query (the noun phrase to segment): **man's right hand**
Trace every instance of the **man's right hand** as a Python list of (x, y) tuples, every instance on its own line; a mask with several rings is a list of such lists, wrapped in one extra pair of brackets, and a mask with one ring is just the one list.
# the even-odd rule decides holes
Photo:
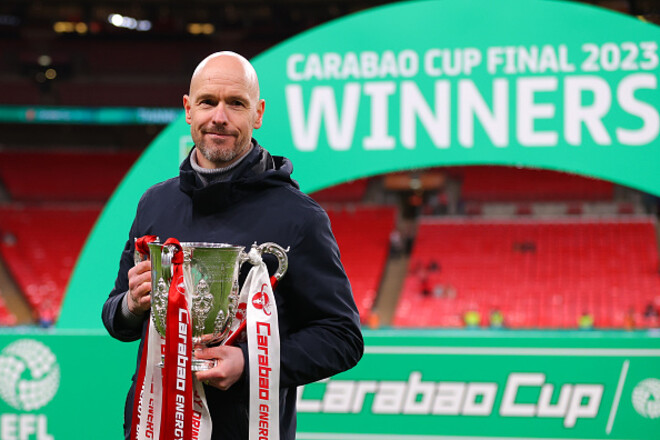
[(129, 289), (127, 293), (127, 304), (130, 311), (137, 315), (141, 315), (145, 313), (149, 310), (151, 303), (151, 262), (147, 260), (139, 263), (130, 269), (128, 273), (128, 281)]

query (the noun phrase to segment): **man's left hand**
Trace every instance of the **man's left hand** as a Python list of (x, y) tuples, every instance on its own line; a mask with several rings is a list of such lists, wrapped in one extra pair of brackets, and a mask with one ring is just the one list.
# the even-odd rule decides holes
[(222, 390), (226, 390), (239, 380), (243, 373), (245, 362), (242, 350), (234, 346), (216, 346), (218, 347), (201, 348), (194, 351), (194, 357), (200, 359), (216, 359), (216, 366), (206, 371), (199, 371), (194, 373), (197, 379), (209, 385)]

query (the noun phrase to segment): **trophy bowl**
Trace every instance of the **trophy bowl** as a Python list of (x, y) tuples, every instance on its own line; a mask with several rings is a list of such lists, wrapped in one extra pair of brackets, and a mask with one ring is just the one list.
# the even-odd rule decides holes
[[(250, 260), (243, 247), (225, 243), (189, 242), (182, 242), (183, 260), (182, 268), (184, 285), (188, 295), (191, 318), (193, 346), (211, 347), (225, 343), (237, 326), (239, 303), (239, 286), (238, 279), (241, 266)], [(176, 250), (174, 246), (153, 242), (148, 244), (150, 251), (152, 286), (152, 318), (156, 329), (162, 337), (166, 337), (168, 294), (172, 280), (172, 258)], [(268, 253), (274, 254), (278, 259), (279, 267), (274, 275), (277, 280), (287, 271), (288, 263), (286, 252), (280, 245), (271, 242), (252, 246), (259, 254)], [(192, 359), (192, 371), (210, 370), (215, 364), (214, 360)]]

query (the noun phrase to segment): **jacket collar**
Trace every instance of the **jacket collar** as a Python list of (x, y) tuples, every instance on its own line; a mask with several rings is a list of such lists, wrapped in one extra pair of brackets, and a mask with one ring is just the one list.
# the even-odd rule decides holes
[(205, 184), (193, 169), (190, 163), (190, 153), (180, 166), (180, 190), (192, 198), (194, 208), (203, 212), (214, 212), (222, 210), (228, 205), (243, 199), (260, 190), (269, 187), (291, 185), (298, 189), (298, 184), (290, 178), (293, 168), (291, 162), (284, 157), (272, 156), (252, 138), (253, 147), (246, 157), (233, 171), (230, 180)]

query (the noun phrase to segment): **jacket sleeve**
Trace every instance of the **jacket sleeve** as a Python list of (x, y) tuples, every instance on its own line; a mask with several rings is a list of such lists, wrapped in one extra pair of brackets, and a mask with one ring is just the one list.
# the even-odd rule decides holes
[[(132, 237), (136, 237), (136, 223), (135, 221), (129, 233), (129, 237), (121, 254), (118, 273), (115, 284), (103, 306), (102, 311), (102, 318), (104, 325), (111, 336), (121, 341), (128, 342), (137, 340), (141, 338), (143, 325), (137, 325), (124, 319), (121, 310), (122, 306), (122, 302), (128, 290), (128, 272), (134, 263), (133, 258), (134, 246)], [(149, 316), (148, 312), (143, 319), (144, 320)]]
[(339, 250), (326, 213), (319, 208), (311, 221), (307, 221), (297, 243), (289, 252), (289, 270), (281, 280), (278, 290), (278, 307), (285, 315), (279, 321), (285, 320), (291, 326), (281, 341), (281, 369), (280, 386), (285, 387), (298, 386), (325, 378), (349, 369), (356, 365), (363, 353), (364, 345), (357, 310), (348, 278), (340, 261)]

